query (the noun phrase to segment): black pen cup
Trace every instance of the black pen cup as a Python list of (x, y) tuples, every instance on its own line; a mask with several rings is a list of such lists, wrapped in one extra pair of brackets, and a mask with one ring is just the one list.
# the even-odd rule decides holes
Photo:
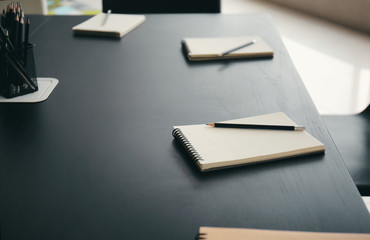
[(2, 50), (0, 53), (0, 94), (7, 98), (11, 98), (23, 95), (37, 91), (38, 89), (36, 70), (34, 56), (33, 52), (34, 44), (28, 44), (27, 46), (19, 48), (15, 50), (11, 51)]

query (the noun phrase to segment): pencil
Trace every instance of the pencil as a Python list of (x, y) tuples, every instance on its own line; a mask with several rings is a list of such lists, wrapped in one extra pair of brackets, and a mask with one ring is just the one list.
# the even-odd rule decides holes
[(20, 15), (16, 14), (15, 21), (14, 20), (14, 25), (12, 33), (13, 34), (12, 38), (13, 42), (12, 40), (13, 45), (17, 50), (18, 46), (18, 41), (19, 27), (20, 21), (19, 16)]
[(212, 127), (229, 128), (233, 128), (250, 129), (259, 129), (278, 130), (286, 130), (297, 131), (301, 131), (305, 129), (305, 127), (303, 126), (297, 125), (299, 126), (287, 125), (273, 125), (253, 124), (243, 124), (225, 123), (208, 123), (210, 124), (205, 124)]
[(6, 48), (8, 51), (12, 51), (15, 50), (15, 49), (11, 42), (9, 38), (9, 31), (7, 30), (4, 31), (5, 43)]
[(22, 44), (24, 36), (23, 35), (24, 25), (24, 21), (23, 17), (20, 17), (18, 32), (17, 37), (18, 35), (17, 40), (17, 48), (22, 48)]
[(2, 27), (6, 27), (6, 15), (5, 10), (4, 8), (1, 16), (1, 25)]
[(25, 23), (25, 36), (24, 43), (25, 47), (27, 47), (29, 42), (29, 32), (30, 24), (30, 20), (27, 16), (27, 21)]
[(254, 44), (257, 40), (255, 39), (249, 42), (239, 46), (226, 51), (219, 54), (219, 56), (223, 56), (227, 54), (231, 53), (240, 49), (248, 46)]
[(104, 20), (102, 24), (104, 26), (106, 24), (109, 17), (111, 13), (111, 10), (108, 10), (104, 19)]
[(29, 39), (29, 35), (30, 21), (28, 17), (27, 18), (27, 22), (25, 24), (25, 32), (24, 36), (25, 34), (24, 41), (24, 53), (23, 62), (25, 66), (27, 66), (28, 56), (28, 51)]

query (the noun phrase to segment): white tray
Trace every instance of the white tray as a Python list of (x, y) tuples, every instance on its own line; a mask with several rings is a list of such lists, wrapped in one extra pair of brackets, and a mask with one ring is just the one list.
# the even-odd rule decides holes
[(33, 103), (45, 101), (49, 96), (57, 85), (59, 81), (57, 79), (53, 78), (37, 78), (38, 86), (38, 91), (28, 94), (12, 98), (6, 98), (2, 96), (0, 96), (0, 104), (1, 102), (12, 103)]

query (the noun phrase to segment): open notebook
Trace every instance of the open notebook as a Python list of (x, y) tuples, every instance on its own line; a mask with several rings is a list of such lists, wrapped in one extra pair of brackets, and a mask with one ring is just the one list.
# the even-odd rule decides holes
[(338, 233), (316, 232), (291, 231), (271, 230), (250, 229), (238, 228), (228, 228), (206, 227), (200, 227), (198, 237), (197, 239), (210, 240), (223, 240), (227, 239), (234, 240), (370, 240), (370, 234), (346, 233)]
[(145, 15), (116, 14), (110, 14), (105, 22), (106, 15), (105, 13), (101, 13), (73, 27), (72, 29), (75, 34), (91, 35), (100, 36), (116, 37), (118, 38), (122, 37), (145, 21)]
[[(172, 133), (174, 137), (184, 148), (189, 155), (196, 163), (201, 171), (205, 171), (217, 169), (278, 159), (319, 152), (323, 152), (325, 149), (324, 145), (306, 131), (267, 130), (255, 129), (244, 129), (216, 128), (203, 124), (195, 125), (175, 126)], [(230, 123), (280, 125), (298, 125), (282, 112), (263, 115), (227, 121), (224, 122)]]
[[(247, 36), (243, 37), (231, 37), (209, 38), (184, 38), (182, 42), (188, 55), (189, 60), (194, 61), (209, 60), (226, 59), (241, 58), (264, 57), (272, 57), (274, 53), (272, 49), (267, 45), (261, 37), (257, 36)], [(220, 54), (236, 48), (238, 49), (227, 54), (223, 55)], [(252, 42), (254, 43), (247, 46), (241, 47), (247, 44)]]

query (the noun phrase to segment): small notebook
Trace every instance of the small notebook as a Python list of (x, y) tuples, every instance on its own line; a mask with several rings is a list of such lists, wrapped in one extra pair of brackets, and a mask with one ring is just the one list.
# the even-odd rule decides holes
[(75, 26), (72, 29), (75, 34), (102, 36), (115, 37), (120, 38), (122, 37), (137, 27), (145, 21), (145, 15), (116, 14), (110, 14), (105, 22), (106, 15), (105, 13), (101, 13)]
[[(274, 53), (272, 49), (268, 45), (261, 37), (257, 36), (248, 36), (244, 37), (234, 37), (212, 38), (184, 38), (182, 42), (188, 55), (189, 60), (194, 61), (208, 60), (227, 59), (242, 58), (265, 57), (272, 57)], [(254, 43), (224, 55), (221, 56), (219, 55), (228, 51), (242, 46), (251, 42), (255, 41)]]
[(206, 227), (200, 227), (199, 232), (197, 239), (210, 240), (224, 240), (228, 239), (233, 240), (370, 240), (370, 234), (354, 233), (339, 233), (317, 232), (290, 231), (272, 230), (249, 229), (241, 228), (228, 228)]
[[(306, 131), (271, 130), (251, 129), (215, 128), (204, 124), (195, 125), (175, 126), (172, 133), (174, 137), (184, 148), (188, 154), (196, 163), (201, 171), (205, 171), (267, 161), (307, 154), (321, 152), (325, 150), (324, 144), (312, 136)], [(254, 124), (277, 125), (292, 125), (296, 126), (298, 125), (283, 112), (275, 113), (227, 121), (224, 121), (228, 123)]]

